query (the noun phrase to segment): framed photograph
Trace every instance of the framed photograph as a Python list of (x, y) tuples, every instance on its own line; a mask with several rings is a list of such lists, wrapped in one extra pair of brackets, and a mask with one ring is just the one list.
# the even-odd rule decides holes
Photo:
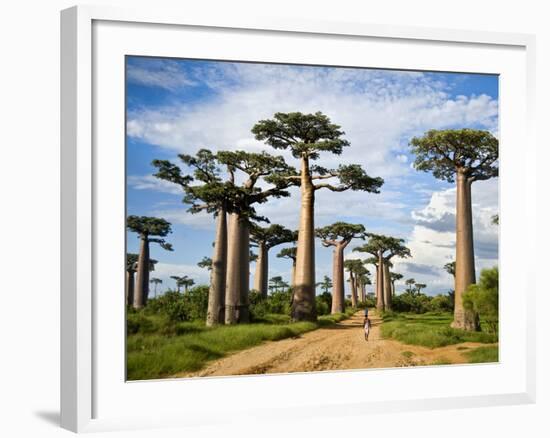
[(534, 402), (534, 269), (523, 254), (535, 245), (535, 145), (533, 139), (534, 37), (526, 35), (346, 23), (247, 18), (236, 20), (157, 10), (142, 11), (78, 6), (61, 13), (62, 157), (62, 394), (61, 425), (75, 432), (201, 424), (241, 418), (303, 417)]

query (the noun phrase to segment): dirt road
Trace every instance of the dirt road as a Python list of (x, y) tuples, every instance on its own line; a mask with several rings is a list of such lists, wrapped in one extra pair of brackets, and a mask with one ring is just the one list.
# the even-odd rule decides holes
[(464, 343), (433, 349), (418, 346), (406, 345), (396, 341), (381, 339), (380, 330), (381, 319), (375, 314), (370, 316), (372, 325), (368, 343), (364, 338), (362, 322), (362, 312), (358, 312), (352, 317), (333, 326), (306, 333), (298, 337), (267, 343), (239, 352), (211, 363), (202, 370), (194, 373), (179, 373), (173, 377), (218, 376), (333, 370), (395, 367), (466, 362), (463, 352), (484, 344)]

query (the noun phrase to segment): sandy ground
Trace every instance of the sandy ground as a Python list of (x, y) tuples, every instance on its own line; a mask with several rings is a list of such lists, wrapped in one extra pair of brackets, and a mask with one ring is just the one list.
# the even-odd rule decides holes
[(266, 343), (231, 355), (213, 362), (200, 371), (192, 373), (178, 373), (175, 377), (219, 376), (333, 370), (414, 366), (447, 363), (459, 364), (467, 362), (463, 353), (471, 349), (488, 344), (468, 343), (457, 344), (434, 349), (418, 346), (406, 345), (397, 341), (381, 339), (380, 330), (381, 319), (375, 314), (370, 316), (372, 325), (369, 340), (365, 341), (362, 323), (363, 319), (362, 312), (358, 312), (350, 318), (333, 326), (309, 332), (297, 337)]

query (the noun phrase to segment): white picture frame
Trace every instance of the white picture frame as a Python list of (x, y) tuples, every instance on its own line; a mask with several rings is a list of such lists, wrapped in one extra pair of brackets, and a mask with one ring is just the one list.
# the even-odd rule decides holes
[[(524, 208), (513, 208), (517, 199), (534, 208), (536, 148), (532, 126), (534, 118), (534, 37), (530, 35), (348, 23), (250, 17), (229, 20), (223, 17), (197, 15), (190, 11), (168, 11), (156, 8), (140, 10), (90, 6), (77, 6), (61, 12), (61, 239), (61, 426), (76, 432), (191, 425), (211, 421), (211, 412), (216, 412), (217, 422), (229, 421), (236, 416), (273, 417), (282, 413), (288, 418), (395, 411), (531, 403), (535, 398), (535, 334), (534, 306), (535, 276), (532, 268), (514, 257), (512, 250), (520, 246), (535, 247), (535, 214), (529, 216)], [(501, 121), (506, 131), (503, 147), (501, 194), (501, 239), (510, 239), (501, 251), (501, 267), (514, 266), (514, 277), (501, 273), (501, 281), (518, 291), (514, 333), (507, 334), (503, 326), (501, 364), (451, 368), (447, 367), (395, 370), (391, 376), (397, 382), (404, 377), (400, 373), (414, 373), (414, 380), (421, 382), (427, 378), (444, 379), (447, 373), (453, 373), (453, 379), (476, 379), (487, 384), (474, 394), (467, 385), (458, 384), (456, 388), (432, 388), (430, 393), (423, 393), (412, 387), (408, 393), (376, 394), (378, 382), (388, 378), (387, 370), (298, 374), (289, 376), (240, 377), (127, 383), (120, 379), (121, 371), (116, 358), (113, 362), (114, 373), (109, 373), (110, 364), (103, 358), (120, 347), (120, 333), (107, 340), (104, 334), (109, 323), (117, 334), (122, 328), (116, 321), (120, 308), (113, 306), (110, 315), (97, 319), (105, 300), (98, 300), (98, 287), (103, 277), (114, 274), (103, 269), (97, 253), (102, 251), (101, 239), (114, 237), (104, 221), (105, 208), (98, 208), (104, 201), (116, 205), (117, 193), (107, 194), (107, 186), (115, 185), (124, 169), (109, 168), (105, 162), (105, 150), (97, 155), (98, 139), (112, 138), (124, 142), (109, 126), (102, 125), (104, 95), (113, 100), (108, 105), (118, 111), (109, 119), (120, 122), (120, 91), (112, 93), (113, 87), (119, 87), (121, 78), (104, 69), (107, 60), (118, 59), (121, 53), (136, 54), (135, 48), (129, 51), (120, 32), (132, 32), (132, 41), (137, 44), (144, 29), (161, 36), (148, 39), (150, 45), (140, 53), (170, 56), (166, 43), (161, 54), (162, 35), (180, 29), (205, 35), (232, 32), (239, 38), (283, 38), (309, 39), (313, 47), (317, 38), (334, 38), (337, 44), (383, 43), (406, 55), (400, 44), (426, 52), (435, 51), (440, 59), (451, 46), (468, 56), (468, 50), (477, 51), (479, 58), (466, 62), (458, 56), (446, 62), (447, 69), (454, 71), (475, 71), (501, 74), (505, 70), (515, 85), (504, 90)], [(172, 408), (149, 406), (145, 416), (114, 408), (136, 397), (176, 397), (182, 391), (216, 391), (242, 393), (239, 403), (226, 410), (195, 397), (194, 407), (176, 403)], [(360, 385), (368, 372), (370, 396), (361, 391), (344, 404), (335, 399), (330, 405), (319, 402), (315, 395), (291, 402), (284, 396), (285, 386), (311, 388), (321, 383), (328, 391)], [(507, 138), (521, 144), (524, 157), (515, 163), (520, 168), (517, 185), (506, 184)], [(275, 52), (257, 60), (251, 43), (250, 53), (235, 57), (261, 61), (278, 59)], [(416, 69), (429, 70), (435, 60), (423, 62), (420, 55)], [(247, 401), (246, 395), (255, 391), (265, 395), (263, 400)], [(521, 238), (513, 233), (521, 223), (526, 224)], [(401, 69), (405, 60), (383, 66)], [(120, 150), (111, 152), (117, 156), (110, 165), (120, 164)], [(97, 85), (104, 77), (116, 79), (107, 85)], [(505, 291), (501, 295), (505, 304), (509, 296)], [(507, 310), (501, 302), (504, 322)], [(519, 283), (516, 277), (529, 279)], [(100, 89), (111, 92), (102, 95)], [(125, 218), (116, 216), (115, 222)], [(300, 61), (298, 53), (293, 60)]]

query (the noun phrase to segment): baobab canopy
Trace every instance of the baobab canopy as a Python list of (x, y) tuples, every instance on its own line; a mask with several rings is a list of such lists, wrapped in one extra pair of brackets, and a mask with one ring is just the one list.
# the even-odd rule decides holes
[(412, 152), (416, 155), (414, 166), (417, 170), (432, 172), (435, 177), (451, 183), (455, 182), (457, 170), (463, 172), (473, 181), (484, 180), (498, 176), (498, 140), (488, 131), (468, 129), (460, 129), (458, 130), (430, 130), (424, 136), (411, 139), (410, 143)]

